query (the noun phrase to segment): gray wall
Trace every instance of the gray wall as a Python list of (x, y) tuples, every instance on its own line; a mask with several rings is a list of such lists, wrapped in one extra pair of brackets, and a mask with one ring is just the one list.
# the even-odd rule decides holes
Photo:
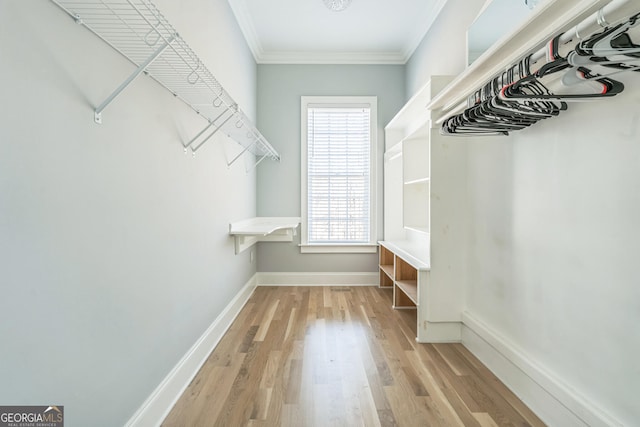
[[(383, 128), (404, 104), (404, 67), (392, 65), (258, 65), (258, 125), (262, 132), (282, 154), (282, 163), (261, 165), (258, 174), (257, 210), (260, 216), (299, 216), (301, 207), (300, 198), (300, 143), (301, 136), (300, 113), (300, 97), (304, 95), (370, 95), (378, 97), (378, 188), (382, 186), (382, 166), (384, 143)], [(260, 243), (258, 247), (258, 270), (265, 272), (370, 272), (377, 270), (377, 254), (300, 254), (298, 235), (293, 244), (271, 243)], [(382, 224), (382, 218), (378, 218), (380, 229)], [(383, 200), (378, 200), (380, 207)]]
[(478, 14), (485, 0), (448, 0), (434, 23), (406, 65), (407, 81), (407, 100), (429, 81), (431, 75), (458, 75), (466, 66), (467, 61), (466, 50), (466, 31)]
[(626, 75), (627, 89), (614, 99), (591, 104), (574, 103), (561, 117), (543, 122), (503, 140), (479, 141), (469, 147), (468, 184), (471, 230), (468, 299), (467, 308), (545, 369), (626, 425), (637, 425), (640, 415), (637, 397), (640, 392), (640, 375), (636, 356), (640, 350), (640, 277), (637, 267), (637, 256), (640, 252), (640, 99), (640, 77)]
[[(195, 159), (183, 153), (181, 144), (207, 123), (147, 77), (141, 77), (104, 112), (102, 126), (93, 123), (93, 109), (133, 71), (130, 64), (49, 1), (0, 1), (0, 80), (4, 83), (0, 111), (0, 404), (64, 404), (68, 426), (123, 426), (255, 272), (248, 253), (236, 256), (228, 231), (228, 221), (255, 215), (255, 173), (247, 175), (241, 163), (227, 169), (226, 157), (238, 150), (221, 137), (201, 149)], [(256, 66), (225, 0), (188, 0), (177, 2), (158, 0), (159, 7), (248, 113), (254, 117)]]
[[(626, 92), (614, 98), (596, 103), (574, 103), (560, 117), (544, 121), (506, 138), (479, 138), (458, 140), (460, 144), (468, 144), (467, 185), (469, 224), (467, 309), (531, 362), (552, 375), (562, 384), (626, 425), (636, 425), (640, 417), (640, 408), (637, 404), (640, 376), (635, 356), (640, 350), (640, 294), (637, 255), (640, 251), (640, 115), (640, 75), (619, 76), (626, 82)], [(422, 72), (449, 72), (449, 65), (439, 65), (441, 40), (448, 40), (448, 56), (458, 64), (464, 55), (464, 46), (460, 38), (461, 30), (470, 22), (468, 2), (453, 0), (447, 4), (443, 15), (409, 63), (407, 85), (410, 89), (420, 87), (428, 77)]]

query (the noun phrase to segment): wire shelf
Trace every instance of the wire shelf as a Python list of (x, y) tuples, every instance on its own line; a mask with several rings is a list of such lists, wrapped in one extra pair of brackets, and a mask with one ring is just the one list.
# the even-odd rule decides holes
[[(138, 75), (143, 72), (151, 77), (207, 120), (210, 124), (186, 145), (194, 152), (216, 132), (221, 131), (244, 147), (243, 153), (247, 151), (257, 156), (280, 161), (280, 156), (247, 117), (195, 53), (150, 0), (51, 0), (81, 24), (91, 31), (134, 64), (139, 69), (96, 109), (96, 121), (100, 124), (102, 110)], [(196, 142), (208, 129), (212, 129), (207, 137), (201, 142)]]

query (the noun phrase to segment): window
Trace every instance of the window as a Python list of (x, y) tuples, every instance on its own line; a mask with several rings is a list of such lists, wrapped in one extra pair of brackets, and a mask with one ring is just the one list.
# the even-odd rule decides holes
[(302, 252), (375, 252), (376, 235), (375, 166), (377, 115), (377, 97), (315, 97), (303, 96), (302, 101), (302, 237)]

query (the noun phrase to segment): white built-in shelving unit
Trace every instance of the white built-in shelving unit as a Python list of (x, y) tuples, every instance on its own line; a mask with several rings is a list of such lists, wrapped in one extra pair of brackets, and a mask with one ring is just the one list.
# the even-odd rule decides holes
[(403, 163), (403, 226), (420, 232), (429, 233), (429, 206), (430, 184), (430, 154), (428, 133), (421, 135), (413, 135), (409, 138), (402, 141)]
[[(430, 147), (432, 128), (432, 121), (426, 106), (433, 96), (451, 81), (451, 77), (435, 76), (411, 99), (389, 123), (385, 128), (386, 146), (389, 159), (395, 155), (403, 160), (397, 164), (401, 169), (402, 181), (401, 220), (403, 228), (429, 234), (429, 206), (431, 177), (430, 164)], [(398, 212), (397, 208), (386, 212), (392, 221), (396, 221), (394, 211)], [(394, 173), (391, 165), (386, 172)]]
[(450, 163), (448, 149), (443, 153), (438, 129), (433, 127), (433, 121), (426, 106), (453, 78), (448, 76), (433, 76), (429, 82), (407, 103), (385, 128), (386, 146), (384, 168), (385, 207), (385, 218), (384, 222), (385, 238), (380, 244), (380, 287), (393, 287), (393, 306), (397, 309), (416, 309), (417, 334), (416, 339), (421, 342), (441, 342), (458, 341), (460, 337), (460, 307), (459, 286), (449, 284), (448, 277), (444, 277), (440, 257), (432, 257), (432, 251), (438, 251), (446, 214), (442, 212), (443, 197), (439, 196), (434, 200), (432, 196), (434, 188), (439, 191), (450, 184), (438, 162), (444, 161)]
[(555, 35), (572, 31), (576, 38), (582, 29), (605, 24), (606, 18), (621, 19), (637, 9), (637, 2), (632, 0), (543, 0), (523, 23), (498, 41), (459, 75), (451, 77), (435, 76), (403, 107), (385, 129), (386, 144), (384, 162), (384, 241), (380, 242), (380, 287), (393, 287), (395, 308), (415, 308), (417, 324), (417, 341), (423, 342), (459, 341), (461, 337), (468, 260), (465, 249), (470, 243), (465, 209), (468, 202), (466, 166), (467, 148), (475, 138), (454, 138), (441, 135), (440, 128), (443, 120), (467, 108), (467, 98), (488, 81), (530, 53), (541, 50)]

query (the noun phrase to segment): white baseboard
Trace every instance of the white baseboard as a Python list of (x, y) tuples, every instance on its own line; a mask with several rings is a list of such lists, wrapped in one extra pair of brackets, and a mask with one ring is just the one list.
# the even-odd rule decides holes
[(308, 272), (259, 272), (257, 275), (257, 286), (321, 286), (325, 285), (334, 286), (377, 286), (379, 283), (379, 272), (334, 273), (318, 272), (306, 273)]
[(426, 321), (426, 327), (422, 327), (418, 329), (418, 334), (416, 341), (420, 343), (457, 343), (461, 342), (461, 338), (462, 322), (430, 322)]
[(221, 339), (246, 303), (255, 289), (257, 281), (254, 275), (185, 355), (152, 393), (126, 424), (126, 427), (154, 427), (160, 425)]
[(576, 426), (602, 427), (623, 426), (621, 423), (567, 386), (556, 376), (548, 371), (507, 339), (501, 336), (470, 313), (463, 312), (462, 343), (549, 426), (571, 427)]

